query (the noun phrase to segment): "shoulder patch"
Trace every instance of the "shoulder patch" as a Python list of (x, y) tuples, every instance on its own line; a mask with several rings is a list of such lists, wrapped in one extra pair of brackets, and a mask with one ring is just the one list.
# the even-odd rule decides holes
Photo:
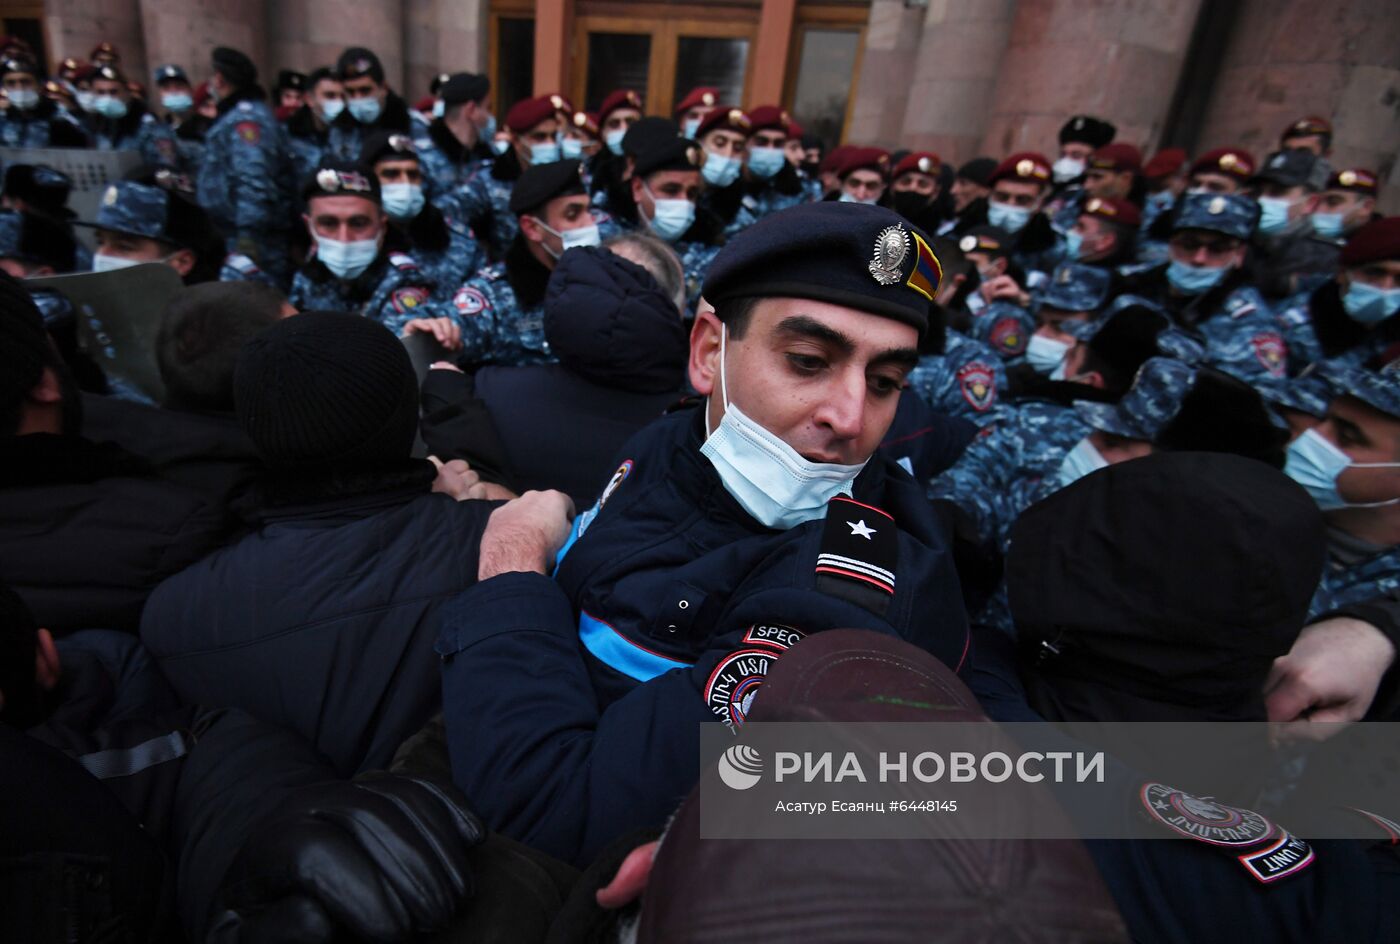
[(898, 549), (897, 527), (893, 518), (884, 510), (838, 495), (828, 502), (820, 547), (815, 568), (817, 589), (856, 604), (883, 617), (895, 590)]
[(490, 307), (489, 301), (480, 291), (470, 286), (463, 285), (455, 294), (453, 298), (453, 304), (461, 314), (468, 316), (475, 316)]
[(1252, 848), (1274, 837), (1276, 828), (1270, 820), (1255, 811), (1228, 806), (1209, 798), (1196, 796), (1160, 783), (1147, 782), (1140, 788), (1140, 801), (1149, 817), (1181, 836), (1216, 847), (1241, 850)]
[(397, 313), (410, 313), (425, 305), (429, 299), (429, 291), (419, 286), (410, 286), (396, 289), (390, 296), (391, 305)]
[(610, 497), (630, 475), (634, 467), (633, 459), (627, 459), (616, 470), (602, 492), (596, 506), (599, 512)]
[(257, 121), (239, 121), (235, 126), (235, 133), (240, 140), (248, 144), (256, 144), (261, 140), (262, 134), (262, 129)]
[(742, 640), (745, 644), (765, 646), (773, 648), (779, 651), (785, 651), (804, 638), (806, 634), (799, 630), (792, 627), (780, 624), (754, 624), (748, 628)]
[(225, 258), (224, 264), (246, 275), (253, 275), (260, 274), (261, 271), (254, 261), (247, 255), (240, 253), (232, 253)]
[(1284, 376), (1287, 364), (1287, 347), (1281, 335), (1273, 332), (1263, 332), (1251, 338), (1251, 345), (1257, 360), (1272, 377), (1280, 378)]
[(706, 681), (703, 694), (706, 704), (719, 720), (732, 728), (743, 724), (751, 708), (753, 700), (780, 653), (766, 649), (743, 649), (734, 651), (720, 659)]
[(254, 109), (253, 103), (247, 100), (243, 100), (237, 106), (238, 110), (246, 112), (252, 112)]
[(1315, 854), (1307, 842), (1293, 835), (1286, 830), (1280, 829), (1276, 840), (1259, 851), (1237, 856), (1238, 860), (1250, 875), (1261, 883), (1268, 884), (1302, 871), (1313, 863)]
[(995, 321), (989, 332), (988, 341), (993, 348), (1004, 355), (1018, 355), (1024, 352), (1028, 343), (1028, 339), (1019, 319), (1014, 316), (1005, 316)]
[(400, 269), (412, 269), (416, 270), (418, 266), (415, 260), (410, 256), (406, 254), (397, 252), (391, 252), (388, 257), (391, 264)]
[(971, 361), (957, 371), (957, 379), (960, 392), (965, 401), (977, 412), (985, 412), (994, 404), (997, 392), (994, 370), (990, 366), (979, 361)]

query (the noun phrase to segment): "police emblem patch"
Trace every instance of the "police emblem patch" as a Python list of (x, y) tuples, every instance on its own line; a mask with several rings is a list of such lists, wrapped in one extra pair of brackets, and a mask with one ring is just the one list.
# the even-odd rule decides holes
[(259, 124), (254, 121), (244, 121), (236, 124), (235, 128), (235, 132), (239, 139), (248, 144), (255, 144), (260, 141), (262, 134), (262, 130)]
[(961, 394), (967, 403), (979, 412), (984, 412), (992, 406), (996, 398), (996, 390), (995, 375), (991, 367), (981, 362), (973, 361), (962, 367), (956, 374)]
[(1280, 335), (1271, 332), (1257, 335), (1250, 340), (1257, 360), (1273, 377), (1282, 377), (1285, 372), (1287, 357), (1286, 344)]
[(1140, 801), (1149, 816), (1180, 835), (1214, 846), (1244, 849), (1255, 846), (1270, 838), (1275, 832), (1274, 824), (1262, 815), (1250, 810), (1228, 806), (1209, 798), (1198, 797), (1159, 783), (1147, 782), (1140, 789)]
[(779, 651), (785, 651), (805, 637), (805, 633), (792, 627), (779, 624), (753, 624), (746, 632), (742, 641), (746, 644), (758, 645), (771, 647)]
[(1011, 315), (995, 321), (989, 333), (989, 340), (992, 347), (1000, 352), (1011, 355), (1018, 355), (1024, 352), (1028, 342), (1026, 334), (1022, 329), (1020, 321)]
[(868, 265), (868, 269), (877, 282), (884, 286), (892, 286), (900, 281), (900, 269), (910, 250), (910, 238), (908, 233), (901, 225), (892, 225), (882, 230), (876, 238), (873, 256)]
[(634, 466), (633, 460), (627, 459), (618, 467), (600, 496), (596, 507), (600, 511), (610, 497), (622, 484), (629, 476)]
[(453, 298), (453, 304), (461, 314), (469, 316), (477, 315), (489, 307), (489, 303), (484, 295), (473, 287), (463, 286), (456, 293)]
[(421, 287), (414, 286), (401, 288), (393, 292), (390, 298), (393, 308), (400, 313), (412, 312), (426, 304), (429, 298), (429, 293)]
[(718, 719), (731, 727), (742, 725), (751, 709), (753, 700), (779, 653), (771, 650), (747, 649), (735, 651), (719, 660), (707, 680), (704, 690), (705, 702)]
[(1238, 860), (1253, 877), (1262, 883), (1267, 884), (1300, 872), (1313, 863), (1315, 854), (1307, 842), (1294, 836), (1286, 830), (1280, 829), (1278, 838), (1262, 850), (1237, 856)]

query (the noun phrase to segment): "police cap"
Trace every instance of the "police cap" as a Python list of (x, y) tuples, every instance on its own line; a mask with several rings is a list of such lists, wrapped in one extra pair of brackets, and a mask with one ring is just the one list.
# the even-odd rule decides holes
[(719, 89), (712, 87), (698, 87), (693, 89), (678, 102), (674, 110), (674, 116), (678, 117), (692, 108), (702, 107), (707, 109), (715, 107), (719, 99)]
[(695, 134), (697, 140), (708, 132), (721, 129), (746, 136), (751, 133), (752, 123), (748, 115), (740, 108), (720, 105), (710, 109), (700, 121)]
[(624, 155), (635, 158), (642, 153), (652, 150), (658, 146), (679, 137), (681, 132), (677, 123), (673, 120), (661, 117), (646, 117), (630, 125), (621, 141)]
[(178, 81), (189, 84), (188, 76), (180, 66), (175, 64), (164, 64), (153, 71), (153, 82), (158, 85), (168, 81)]
[(960, 239), (958, 243), (959, 249), (965, 254), (975, 252), (986, 254), (993, 260), (1009, 256), (1013, 237), (1004, 230), (989, 224), (983, 224), (971, 228)]
[(490, 93), (491, 83), (485, 75), (463, 72), (452, 75), (438, 90), (439, 96), (445, 105), (455, 105), (470, 102), (482, 102)]
[(1116, 134), (1116, 126), (1106, 121), (1089, 115), (1077, 115), (1070, 118), (1061, 128), (1059, 134), (1059, 143), (1063, 145), (1069, 143), (1084, 143), (1096, 148), (1109, 144)]
[(361, 47), (350, 47), (343, 51), (337, 61), (337, 72), (342, 80), (352, 79), (368, 75), (377, 84), (383, 84), (385, 74), (381, 63), (377, 55), (369, 49)]
[(790, 133), (791, 116), (781, 107), (774, 105), (766, 105), (753, 108), (749, 112), (753, 132), (768, 130), (777, 130), (786, 135)]
[(555, 198), (586, 193), (583, 178), (583, 164), (577, 159), (567, 159), (540, 165), (532, 165), (525, 169), (513, 188), (509, 203), (509, 210), (518, 216), (536, 211)]
[(1091, 156), (1088, 162), (1088, 169), (1116, 172), (1140, 172), (1142, 161), (1141, 152), (1135, 146), (1125, 143), (1112, 143), (1097, 149)]
[(1331, 190), (1341, 190), (1353, 192), (1367, 196), (1376, 197), (1378, 190), (1378, 178), (1374, 172), (1364, 168), (1357, 167), (1339, 170), (1331, 174), (1324, 189)]
[(1387, 415), (1400, 419), (1400, 382), (1392, 369), (1376, 373), (1357, 367), (1334, 365), (1324, 369), (1324, 376), (1336, 394), (1350, 396)]
[(52, 267), (56, 273), (71, 272), (75, 264), (76, 242), (68, 226), (58, 221), (36, 213), (12, 211), (0, 211), (0, 258), (9, 258)]
[(1051, 166), (1047, 158), (1037, 152), (1018, 152), (1003, 160), (990, 175), (989, 184), (993, 185), (999, 180), (1010, 179), (1048, 185), (1051, 179)]
[(175, 193), (151, 184), (129, 181), (118, 181), (108, 185), (100, 201), (96, 219), (75, 224), (156, 240), (184, 248), (197, 249), (207, 244), (211, 231), (211, 225), (204, 210), (193, 202)]
[(305, 181), (302, 190), (303, 202), (321, 196), (354, 196), (369, 200), (378, 205), (381, 201), (380, 184), (372, 168), (359, 161), (348, 161), (327, 157)]
[(884, 149), (873, 147), (858, 147), (847, 151), (840, 163), (832, 169), (836, 175), (843, 180), (851, 173), (857, 170), (870, 170), (880, 174), (882, 178), (888, 176), (890, 165), (890, 156)]
[(1107, 303), (1112, 285), (1112, 272), (1104, 268), (1076, 263), (1065, 262), (1057, 265), (1048, 281), (1042, 288), (1039, 299), (1041, 305), (1072, 312), (1096, 311)]
[(1246, 181), (1253, 175), (1256, 164), (1254, 158), (1249, 152), (1239, 148), (1217, 148), (1202, 155), (1191, 165), (1190, 174), (1205, 173), (1214, 173), (1232, 177), (1241, 181)]
[(283, 69), (279, 71), (274, 89), (278, 91), (289, 89), (303, 93), (307, 87), (307, 75), (296, 71)]
[(984, 187), (990, 187), (992, 183), (992, 176), (999, 164), (995, 159), (988, 157), (976, 157), (961, 165), (957, 170), (956, 177), (967, 180)]
[(1090, 197), (1084, 203), (1081, 209), (1081, 215), (1095, 216), (1129, 227), (1138, 227), (1141, 222), (1141, 213), (1137, 206), (1130, 201), (1119, 198), (1110, 198)]
[(941, 161), (938, 155), (932, 152), (910, 152), (902, 157), (895, 166), (891, 175), (892, 179), (897, 179), (905, 173), (915, 172), (937, 177), (941, 169)]
[(704, 159), (703, 150), (694, 140), (677, 135), (667, 138), (649, 139), (634, 156), (636, 176), (643, 177), (660, 171), (698, 171)]
[(1243, 241), (1248, 240), (1255, 230), (1260, 214), (1259, 205), (1251, 198), (1236, 194), (1187, 193), (1182, 196), (1173, 227), (1173, 232), (1189, 229), (1198, 229), (1220, 233)]
[(1184, 166), (1187, 156), (1185, 150), (1178, 148), (1166, 148), (1159, 151), (1143, 165), (1141, 173), (1145, 178), (1154, 179), (1168, 177), (1178, 172)]
[(381, 160), (419, 160), (417, 149), (408, 135), (398, 131), (376, 130), (365, 137), (361, 147), (359, 158), (360, 162), (372, 168)]
[(1310, 151), (1299, 149), (1290, 149), (1276, 152), (1268, 156), (1253, 179), (1255, 183), (1267, 182), (1285, 187), (1307, 186), (1312, 178), (1317, 164), (1320, 159)]

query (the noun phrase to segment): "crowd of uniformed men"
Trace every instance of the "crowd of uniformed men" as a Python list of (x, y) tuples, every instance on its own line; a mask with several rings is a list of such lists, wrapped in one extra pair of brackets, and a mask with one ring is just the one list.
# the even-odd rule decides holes
[[(1151, 758), (1119, 757), (1126, 814), (1161, 822), (1163, 841), (960, 845), (972, 858), (1021, 855), (1022, 869), (953, 869), (945, 847), (715, 845), (694, 833), (699, 722), (920, 719), (969, 686), (961, 710), (1005, 720), (1391, 720), (1400, 701), (1400, 218), (1377, 214), (1378, 173), (1332, 161), (1330, 121), (1306, 116), (1281, 130), (1277, 151), (1144, 152), (1101, 117), (1071, 115), (1046, 149), (947, 163), (936, 154), (822, 142), (776, 104), (745, 106), (696, 87), (663, 119), (625, 88), (582, 112), (559, 92), (514, 102), (498, 121), (487, 77), (442, 73), (413, 105), (390, 87), (375, 52), (355, 47), (310, 74), (282, 72), (269, 99), (248, 56), (220, 46), (196, 76), (164, 64), (143, 87), (108, 42), (49, 73), (20, 41), (2, 41), (0, 146), (138, 151), (140, 167), (104, 189), (94, 219), (74, 219), (67, 176), (37, 163), (5, 165), (0, 223), (0, 545), (1, 923), (21, 940), (405, 938), (435, 930), (485, 940), (877, 939), (859, 929), (889, 926), (895, 937), (1075, 940), (1395, 940), (1400, 918), (1400, 804), (1366, 798), (1373, 840), (1294, 836), (1266, 800), (1149, 782)], [(97, 365), (62, 289), (24, 289), (24, 279), (145, 264), (173, 266), (186, 286), (157, 318), (161, 403)]]

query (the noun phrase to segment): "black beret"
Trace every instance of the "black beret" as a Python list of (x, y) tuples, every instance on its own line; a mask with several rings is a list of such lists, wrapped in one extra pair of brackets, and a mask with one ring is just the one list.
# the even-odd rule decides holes
[(703, 161), (703, 151), (697, 142), (691, 139), (676, 135), (645, 140), (642, 147), (634, 154), (635, 174), (640, 177), (660, 171), (698, 171)]
[(678, 124), (670, 119), (659, 117), (645, 117), (631, 124), (623, 138), (622, 143), (623, 154), (635, 158), (643, 151), (650, 149), (657, 142), (677, 138), (681, 132)]
[(363, 47), (350, 47), (343, 51), (337, 62), (337, 70), (341, 79), (349, 79), (367, 75), (377, 83), (384, 83), (384, 72), (381, 62), (375, 53)]
[(1059, 134), (1059, 144), (1074, 142), (1085, 143), (1097, 149), (1111, 143), (1116, 133), (1116, 127), (1109, 122), (1087, 115), (1078, 115), (1069, 119), (1062, 127)]
[(371, 200), (377, 204), (381, 203), (381, 194), (379, 182), (372, 168), (361, 162), (327, 158), (322, 161), (315, 172), (310, 175), (304, 183), (301, 194), (304, 202), (319, 196), (356, 196)]
[(46, 165), (12, 164), (6, 168), (4, 176), (3, 193), (23, 200), (37, 210), (59, 217), (71, 218), (76, 215), (67, 206), (72, 187), (72, 181), (68, 176)]
[(251, 59), (244, 53), (235, 49), (220, 46), (214, 49), (211, 56), (213, 69), (221, 75), (232, 85), (237, 88), (246, 88), (257, 82), (257, 69)]
[(984, 187), (991, 187), (990, 179), (998, 166), (998, 161), (989, 157), (976, 157), (966, 162), (958, 168), (956, 176), (970, 181)]
[(275, 88), (279, 90), (288, 89), (299, 91), (306, 90), (307, 75), (298, 72), (286, 69), (279, 71)]
[(522, 174), (513, 188), (509, 204), (510, 211), (518, 216), (536, 210), (557, 197), (587, 193), (583, 179), (583, 164), (577, 159), (568, 159), (550, 163), (530, 166)]
[(439, 89), (439, 97), (447, 106), (469, 102), (481, 102), (489, 95), (491, 86), (489, 79), (484, 75), (463, 72), (451, 76)]
[(380, 129), (367, 135), (362, 143), (358, 160), (371, 168), (380, 161), (393, 159), (402, 160), (419, 160), (418, 152), (411, 138), (402, 132)]
[(912, 325), (922, 333), (928, 326), (929, 308), (941, 277), (941, 267), (925, 236), (894, 211), (883, 207), (830, 201), (802, 205), (767, 216), (732, 238), (713, 261), (705, 278), (702, 293), (707, 302), (718, 307), (724, 300), (745, 297), (790, 297), (811, 299), (842, 305)]

